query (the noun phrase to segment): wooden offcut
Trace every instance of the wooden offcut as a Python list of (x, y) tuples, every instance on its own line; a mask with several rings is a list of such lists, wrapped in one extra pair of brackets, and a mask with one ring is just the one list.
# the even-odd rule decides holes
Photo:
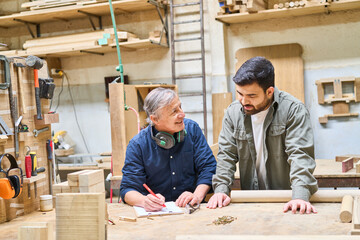
[(53, 224), (50, 222), (25, 222), (19, 227), (18, 234), (18, 240), (35, 240), (33, 239), (40, 240), (52, 240), (54, 239), (54, 235)]
[(253, 57), (262, 56), (266, 58), (271, 61), (274, 67), (275, 73), (275, 86), (281, 90), (289, 93), (298, 99), (304, 102), (304, 69), (302, 55), (302, 48), (300, 44), (294, 43), (292, 44), (284, 44), (250, 48), (244, 48), (237, 50), (235, 54), (237, 61), (235, 70), (237, 71), (244, 62)]
[(353, 158), (349, 158), (342, 161), (342, 172), (346, 172), (353, 168), (354, 164)]
[(67, 174), (68, 185), (71, 186), (79, 186), (79, 175), (85, 173), (89, 172), (91, 170), (81, 170), (83, 171), (79, 171)]
[(354, 197), (353, 214), (352, 223), (352, 229), (358, 230), (359, 232), (360, 226), (360, 198), (359, 196), (355, 196), (357, 197)]
[(80, 239), (95, 240), (105, 240), (105, 197), (104, 193), (66, 193), (62, 194), (58, 194), (56, 202), (56, 240), (76, 240)]
[(340, 218), (341, 222), (346, 223), (348, 223), (352, 221), (353, 207), (353, 203), (354, 201), (353, 196), (347, 195), (345, 195), (342, 200), (342, 203), (340, 213)]
[(97, 184), (98, 183), (104, 183), (104, 171), (101, 169), (97, 170), (90, 170), (87, 172), (83, 173), (79, 175), (79, 186), (81, 187), (85, 187)]

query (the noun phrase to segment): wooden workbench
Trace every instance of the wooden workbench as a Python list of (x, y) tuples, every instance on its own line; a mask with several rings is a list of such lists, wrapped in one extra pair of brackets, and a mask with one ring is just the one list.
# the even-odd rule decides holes
[[(332, 239), (345, 239), (351, 228), (351, 223), (341, 223), (339, 219), (340, 203), (315, 203), (314, 206), (318, 209), (318, 214), (303, 215), (282, 212), (283, 203), (261, 203), (231, 204), (225, 208), (211, 210), (206, 208), (204, 203), (199, 210), (190, 215), (186, 214), (146, 218), (138, 218), (136, 222), (119, 221), (119, 216), (136, 217), (133, 208), (125, 204), (112, 203), (108, 205), (109, 218), (113, 220), (116, 225), (108, 225), (107, 232), (107, 240), (130, 239), (172, 239), (181, 238), (182, 235), (212, 235), (214, 240), (217, 235), (282, 235), (283, 236), (287, 235), (292, 236), (286, 239), (295, 239), (296, 236), (311, 235), (334, 235), (340, 238), (329, 238)], [(24, 216), (21, 216), (9, 222), (0, 224), (0, 240), (16, 240), (18, 228), (24, 221), (39, 222), (53, 222), (55, 231), (55, 210), (44, 213), (38, 211)], [(226, 225), (215, 225), (211, 223), (218, 218), (226, 215), (232, 216), (238, 218), (233, 222)]]
[(355, 167), (347, 172), (342, 173), (342, 162), (336, 162), (333, 158), (332, 160), (324, 159), (316, 159), (316, 168), (314, 172), (314, 175), (318, 182), (319, 187), (335, 187), (333, 188), (342, 187), (360, 187), (360, 173), (356, 173)]

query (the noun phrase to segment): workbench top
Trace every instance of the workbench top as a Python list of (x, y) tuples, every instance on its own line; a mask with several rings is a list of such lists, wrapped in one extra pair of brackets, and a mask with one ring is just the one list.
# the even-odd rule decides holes
[[(360, 177), (360, 173), (356, 173), (356, 169), (354, 168), (344, 173), (342, 171), (342, 162), (337, 162), (333, 159), (316, 159), (316, 167), (314, 173), (315, 178), (332, 177)], [(355, 163), (354, 166), (355, 168)]]
[[(109, 216), (116, 224), (108, 226), (108, 240), (123, 239), (175, 239), (182, 235), (255, 235), (347, 235), (351, 228), (351, 223), (341, 223), (339, 219), (340, 203), (314, 203), (319, 213), (306, 215), (287, 213), (282, 213), (283, 203), (248, 203), (244, 204), (236, 203), (220, 209), (207, 209), (205, 204), (201, 204), (201, 209), (190, 215), (188, 214), (165, 216), (157, 216), (150, 219), (144, 218), (138, 218), (136, 222), (119, 221), (119, 216), (136, 217), (133, 208), (124, 204), (110, 204), (108, 207)], [(238, 218), (230, 224), (222, 225), (216, 225), (212, 224), (213, 221), (225, 215)]]

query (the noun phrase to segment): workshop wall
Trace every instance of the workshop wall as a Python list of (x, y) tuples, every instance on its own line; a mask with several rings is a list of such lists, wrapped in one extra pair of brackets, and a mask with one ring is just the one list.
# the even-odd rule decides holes
[[(305, 92), (305, 103), (311, 114), (311, 120), (315, 135), (315, 158), (326, 159), (334, 159), (336, 155), (351, 154), (360, 154), (359, 144), (360, 138), (360, 117), (349, 117), (330, 119), (326, 125), (320, 125), (318, 118), (326, 114), (332, 114), (332, 106), (318, 105), (317, 88), (314, 81), (324, 78), (353, 76), (360, 77), (360, 44), (358, 40), (360, 37), (360, 11), (348, 11), (318, 15), (313, 15), (301, 17), (285, 19), (277, 19), (251, 23), (239, 24), (233, 24), (228, 27), (225, 34), (227, 34), (226, 49), (230, 57), (230, 61), (228, 68), (231, 78), (235, 73), (235, 63), (236, 65), (235, 53), (239, 48), (243, 48), (291, 43), (299, 43), (303, 48)], [(350, 112), (360, 113), (360, 104), (352, 102), (350, 105)], [(233, 81), (229, 80), (229, 88), (235, 94)]]

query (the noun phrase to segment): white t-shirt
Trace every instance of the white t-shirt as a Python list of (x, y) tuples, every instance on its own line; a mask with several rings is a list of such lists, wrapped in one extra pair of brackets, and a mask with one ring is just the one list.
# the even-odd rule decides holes
[(269, 110), (269, 108), (265, 110), (253, 115), (251, 115), (253, 133), (256, 152), (257, 153), (256, 160), (256, 169), (258, 177), (259, 183), (259, 189), (261, 190), (265, 190), (266, 188), (266, 182), (267, 176), (265, 163), (265, 159), (263, 150), (264, 144), (264, 121), (266, 117)]

